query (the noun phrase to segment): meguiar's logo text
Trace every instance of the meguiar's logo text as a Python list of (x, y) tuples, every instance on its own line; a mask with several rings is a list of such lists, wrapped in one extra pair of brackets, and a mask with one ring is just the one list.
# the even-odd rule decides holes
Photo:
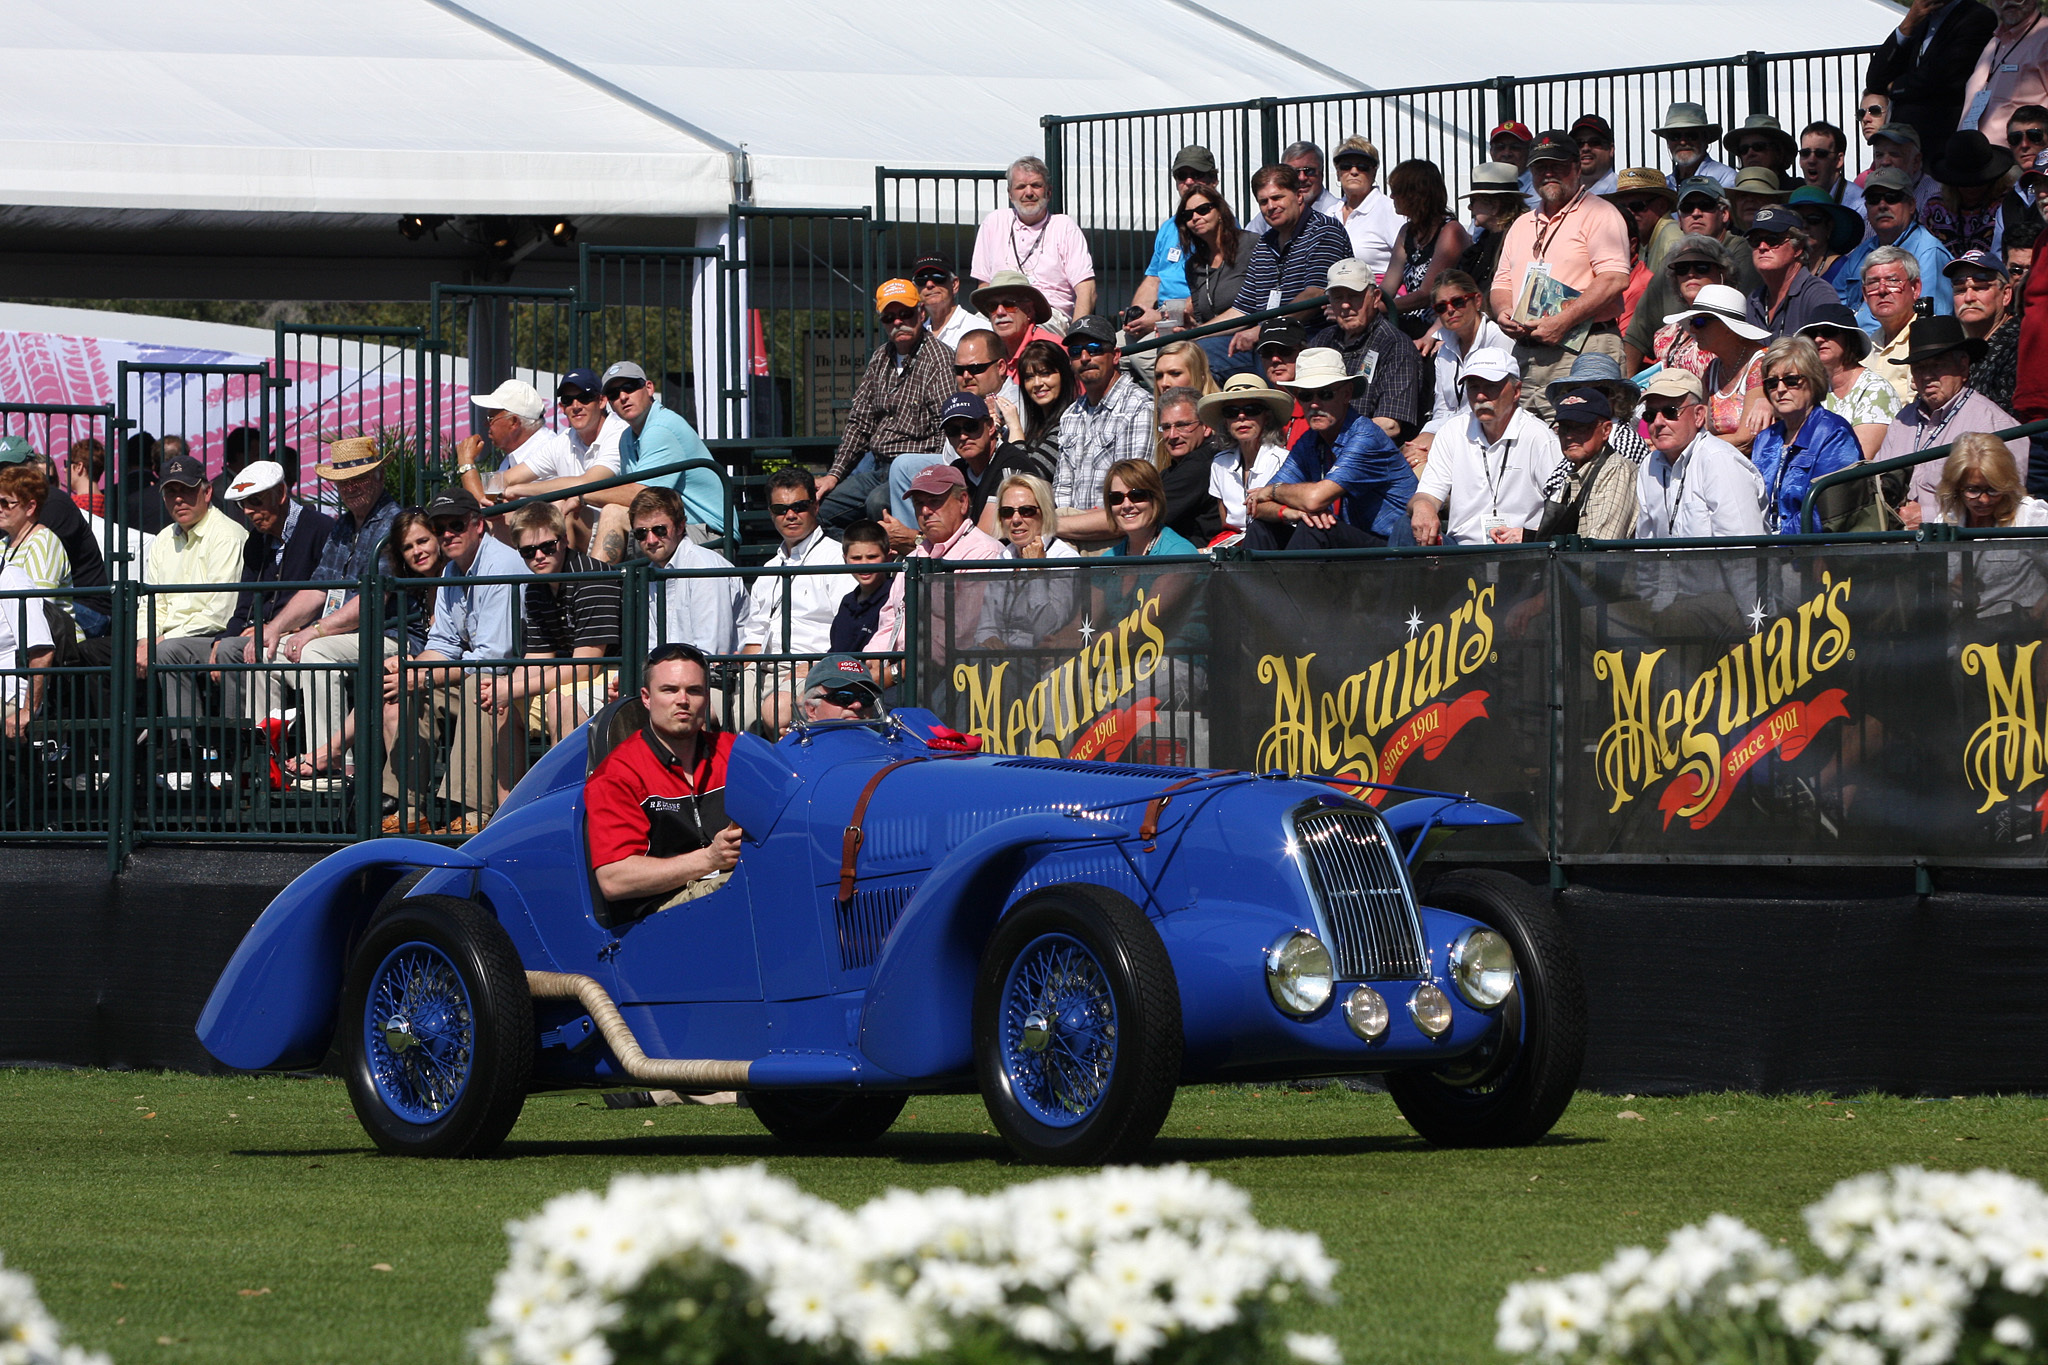
[[(1134, 707), (1114, 711), (1116, 703), (1159, 670), (1166, 658), (1167, 640), (1160, 623), (1161, 599), (1141, 590), (1137, 608), (1097, 634), (1020, 696), (1009, 696), (1007, 685), (1012, 662), (956, 664), (951, 679), (966, 709), (965, 733), (981, 736), (986, 753), (1116, 758), (1137, 729), (1149, 723), (1158, 703), (1149, 697)], [(1080, 731), (1070, 751), (1062, 748)]]

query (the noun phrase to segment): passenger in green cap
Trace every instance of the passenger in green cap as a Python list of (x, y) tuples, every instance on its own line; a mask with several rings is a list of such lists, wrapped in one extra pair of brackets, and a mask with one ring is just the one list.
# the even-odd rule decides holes
[(869, 671), (869, 663), (852, 654), (830, 654), (819, 660), (806, 674), (803, 702), (806, 719), (810, 721), (857, 720), (878, 719), (883, 713), (880, 688)]

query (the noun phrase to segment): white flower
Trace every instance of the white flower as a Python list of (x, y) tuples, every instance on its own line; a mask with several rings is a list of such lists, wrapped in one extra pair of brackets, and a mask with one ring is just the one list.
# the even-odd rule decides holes
[(2024, 1319), (2014, 1315), (2007, 1315), (2000, 1318), (1992, 1328), (1992, 1338), (2001, 1344), (2018, 1349), (2028, 1349), (2034, 1345), (2035, 1335), (2031, 1325)]
[(1288, 1333), (1285, 1337), (1285, 1345), (1292, 1356), (1308, 1365), (1342, 1365), (1342, 1356), (1335, 1339), (1325, 1334)]

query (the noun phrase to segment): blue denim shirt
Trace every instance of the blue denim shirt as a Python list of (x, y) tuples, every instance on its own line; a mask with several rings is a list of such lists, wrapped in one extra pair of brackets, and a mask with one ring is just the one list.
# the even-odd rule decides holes
[(1408, 503), (1419, 481), (1397, 446), (1375, 422), (1348, 408), (1345, 423), (1333, 433), (1326, 459), (1320, 435), (1312, 430), (1295, 442), (1285, 463), (1270, 481), (1274, 485), (1333, 481), (1345, 490), (1340, 516), (1342, 521), (1388, 539), (1408, 518)]
[(1810, 484), (1820, 476), (1859, 464), (1863, 455), (1851, 424), (1833, 412), (1818, 407), (1810, 411), (1804, 423), (1788, 445), (1779, 423), (1773, 423), (1756, 436), (1750, 457), (1764, 481), (1768, 496), (1764, 511), (1766, 529), (1774, 533), (1792, 534), (1823, 529), (1817, 524), (1804, 529), (1797, 524), (1801, 507)]

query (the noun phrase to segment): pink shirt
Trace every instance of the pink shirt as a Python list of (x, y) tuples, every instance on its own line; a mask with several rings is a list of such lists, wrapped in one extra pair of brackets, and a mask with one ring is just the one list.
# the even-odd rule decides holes
[(1095, 277), (1095, 268), (1082, 231), (1071, 216), (1051, 212), (1035, 226), (1021, 223), (1013, 208), (1000, 208), (985, 218), (978, 231), (970, 267), (971, 278), (987, 285), (998, 271), (1018, 270), (1027, 276), (1055, 310), (1072, 315), (1078, 285)]
[(1994, 32), (1964, 90), (1964, 109), (1967, 114), (1981, 92), (1988, 92), (1986, 107), (1977, 126), (1994, 147), (2004, 146), (2009, 114), (2022, 105), (2048, 103), (2048, 18), (2036, 17), (2030, 29), (2024, 28), (2017, 34)]
[[(972, 648), (972, 634), (979, 625), (985, 583), (965, 576), (955, 579), (950, 576), (935, 581), (935, 590), (928, 594), (927, 651), (931, 658), (941, 658), (940, 640), (946, 627), (948, 598), (957, 606), (957, 619), (963, 624), (952, 642), (953, 648)], [(923, 540), (911, 550), (909, 556), (958, 561), (1001, 560), (1006, 556), (1001, 542), (979, 530), (971, 520), (964, 520), (952, 538), (937, 547)], [(868, 653), (902, 650), (904, 574), (895, 575), (874, 636), (867, 647)]]

